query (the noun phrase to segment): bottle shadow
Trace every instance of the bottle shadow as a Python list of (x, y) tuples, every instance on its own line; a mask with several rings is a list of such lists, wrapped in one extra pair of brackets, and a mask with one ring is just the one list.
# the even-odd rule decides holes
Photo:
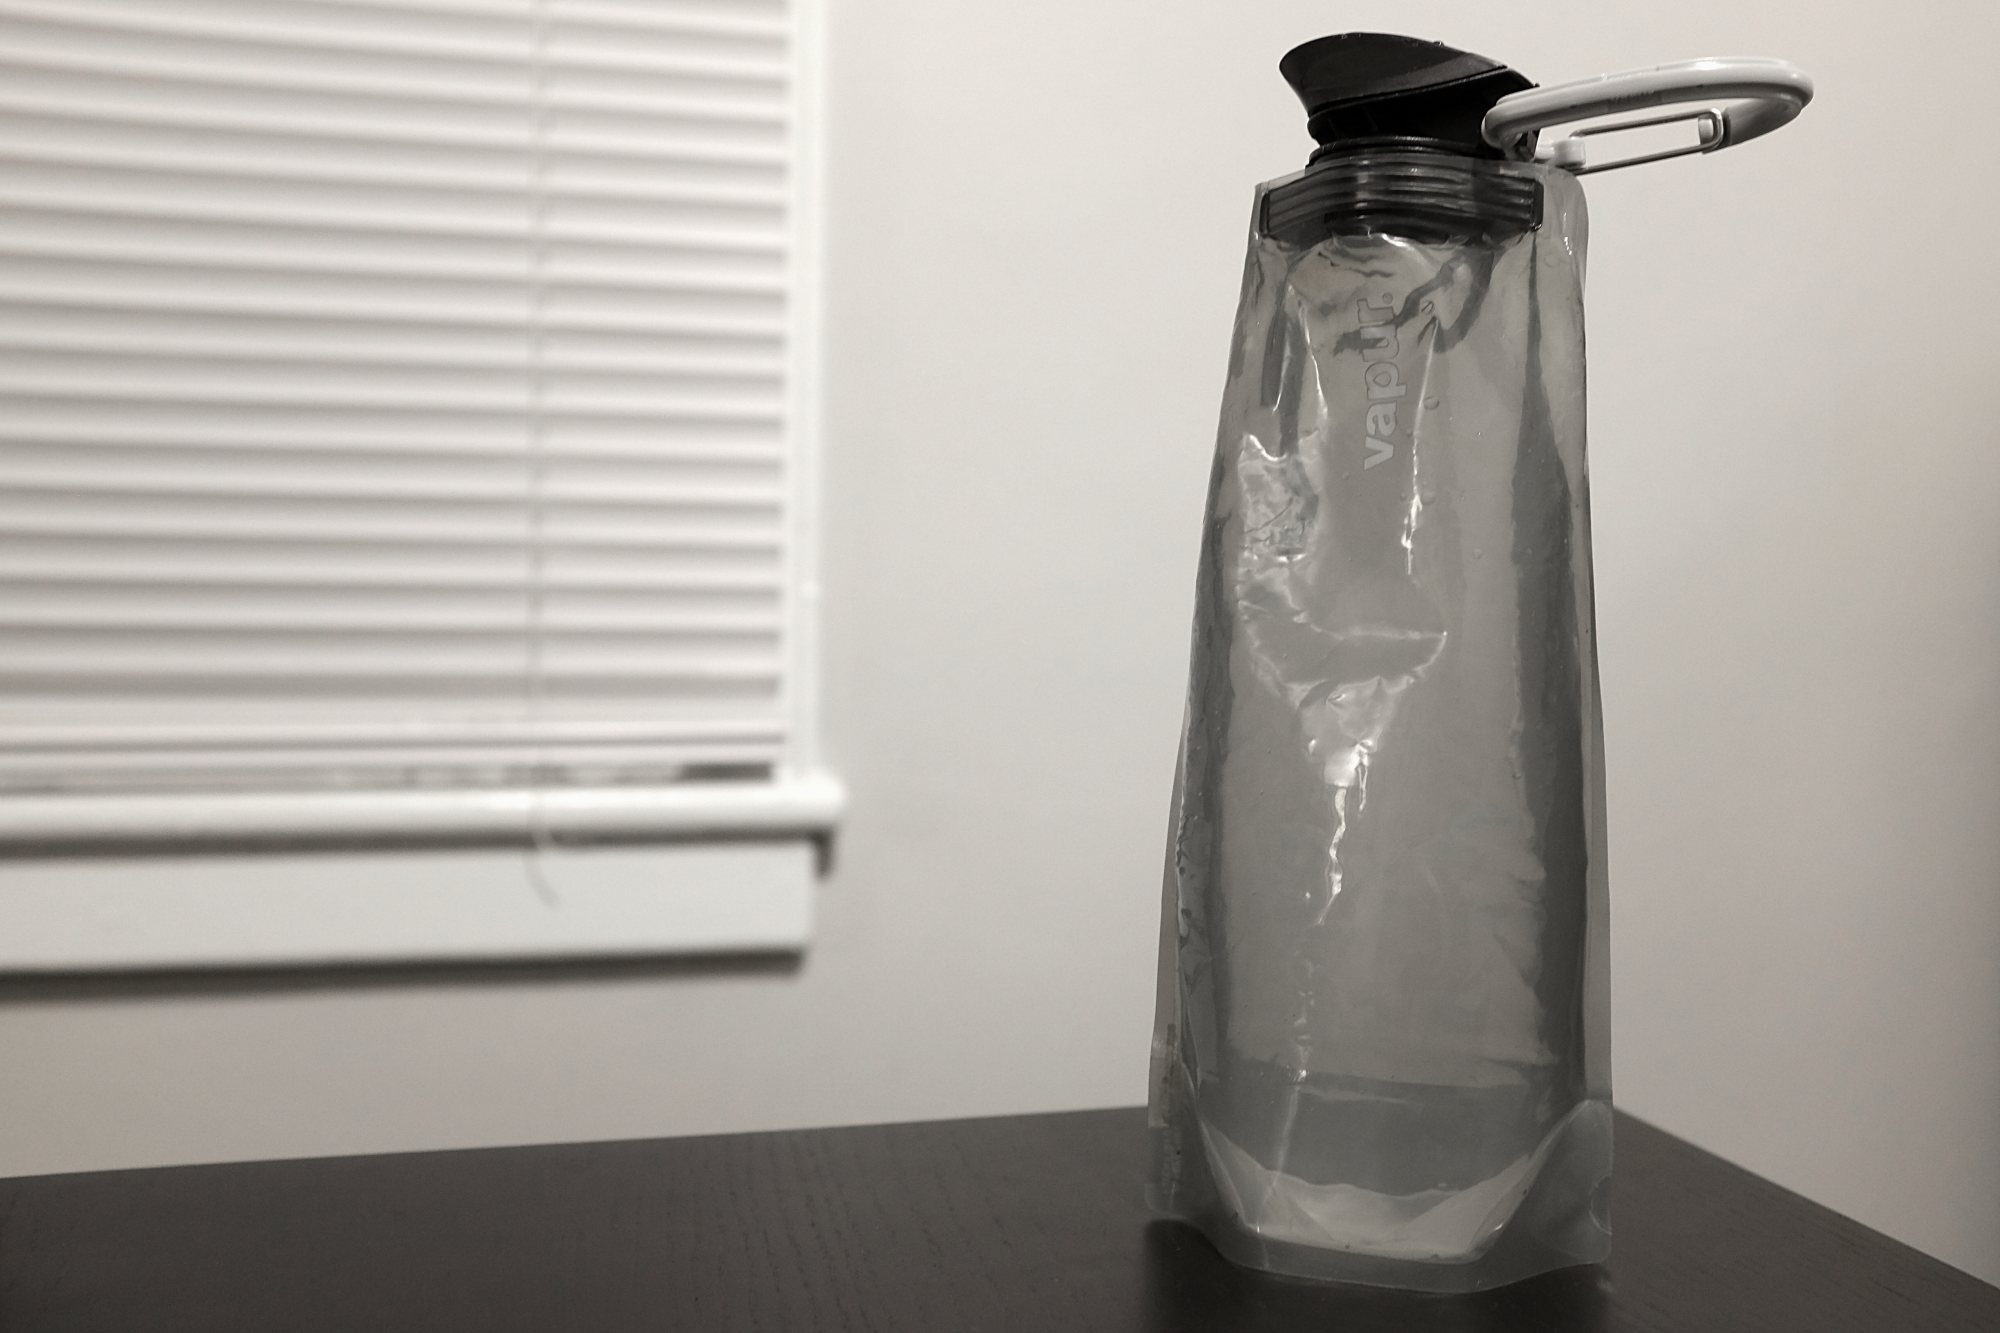
[(1238, 1267), (1222, 1257), (1196, 1229), (1178, 1222), (1156, 1221), (1145, 1226), (1143, 1276), (1147, 1329), (1193, 1333), (1294, 1333), (1305, 1328), (1361, 1333), (1593, 1333), (1609, 1328), (1609, 1277), (1600, 1266), (1564, 1269), (1491, 1291), (1461, 1295), (1436, 1295), (1285, 1278)]

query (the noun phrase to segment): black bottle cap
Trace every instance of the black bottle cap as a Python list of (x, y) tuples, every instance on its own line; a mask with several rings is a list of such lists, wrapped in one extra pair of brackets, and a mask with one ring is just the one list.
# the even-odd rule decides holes
[(1484, 141), (1479, 130), (1484, 115), (1503, 96), (1535, 86), (1528, 78), (1493, 60), (1433, 42), (1395, 34), (1347, 33), (1320, 38), (1291, 49), (1279, 62), (1279, 70), (1307, 108), (1309, 133), (1324, 148), (1358, 140), (1415, 140), (1467, 156), (1496, 158), (1503, 155)]

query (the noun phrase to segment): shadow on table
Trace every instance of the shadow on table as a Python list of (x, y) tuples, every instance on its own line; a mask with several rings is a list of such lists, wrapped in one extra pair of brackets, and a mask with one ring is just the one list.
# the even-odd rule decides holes
[(1325, 1285), (1250, 1271), (1226, 1261), (1193, 1227), (1162, 1221), (1147, 1225), (1144, 1238), (1147, 1328), (1195, 1333), (1294, 1333), (1305, 1328), (1351, 1333), (1519, 1333), (1590, 1333), (1607, 1327), (1606, 1276), (1600, 1268), (1569, 1268), (1486, 1293), (1442, 1296), (1349, 1286)]

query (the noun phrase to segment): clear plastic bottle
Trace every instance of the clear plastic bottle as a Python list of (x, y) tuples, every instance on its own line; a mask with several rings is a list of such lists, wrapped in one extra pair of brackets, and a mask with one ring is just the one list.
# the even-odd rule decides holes
[[(1437, 140), (1458, 100), (1483, 106), (1527, 81), (1503, 67), (1423, 42), (1416, 53), (1363, 44), (1287, 65), (1325, 146), (1308, 170), (1259, 189), (1230, 362), (1197, 585), (1189, 701), (1169, 839), (1153, 1086), (1157, 1209), (1196, 1222), (1233, 1260), (1286, 1273), (1440, 1291), (1474, 1290), (1605, 1255), (1611, 1144), (1602, 772), (1585, 471), (1581, 188), (1563, 171), (1472, 156), (1476, 145)], [(1385, 77), (1401, 82), (1364, 102), (1363, 135), (1325, 109), (1324, 85)], [(1428, 84), (1420, 60), (1457, 59)], [(1400, 115), (1425, 134), (1383, 137)]]

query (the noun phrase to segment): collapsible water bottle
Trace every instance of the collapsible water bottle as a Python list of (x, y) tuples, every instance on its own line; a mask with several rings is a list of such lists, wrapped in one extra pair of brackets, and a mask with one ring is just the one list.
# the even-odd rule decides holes
[(1319, 145), (1306, 169), (1257, 190), (1197, 576), (1189, 696), (1169, 834), (1151, 1103), (1156, 1146), (1155, 1208), (1196, 1223), (1234, 1261), (1298, 1275), (1440, 1291), (1475, 1290), (1606, 1255), (1611, 1154), (1604, 803), (1585, 458), (1582, 186), (1598, 127), (1544, 146), (1543, 130), (1589, 117), (1692, 102), (1698, 105), (1607, 128), (1687, 122), (1701, 152), (1743, 141), (1788, 122), (1812, 95), (1806, 76), (1778, 60), (1701, 61), (1544, 90), (1495, 61), (1407, 37), (1348, 33), (1299, 46), (1280, 62)]

